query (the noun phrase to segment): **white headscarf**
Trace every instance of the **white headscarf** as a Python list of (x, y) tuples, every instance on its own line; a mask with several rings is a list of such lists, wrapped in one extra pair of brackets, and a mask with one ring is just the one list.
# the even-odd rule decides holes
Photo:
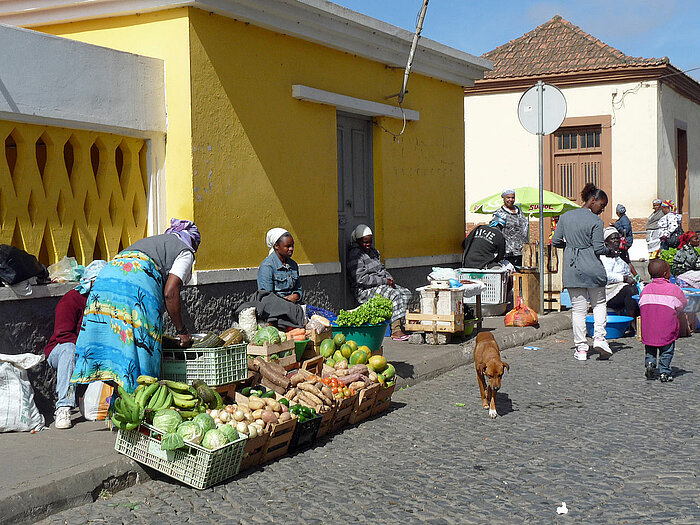
[(267, 232), (266, 237), (266, 244), (270, 249), (268, 254), (272, 254), (274, 250), (274, 246), (281, 237), (290, 232), (282, 228), (272, 228)]
[(614, 234), (619, 232), (616, 228), (612, 227), (606, 227), (604, 230), (603, 234), (604, 240), (607, 240), (607, 238)]
[(360, 238), (364, 237), (368, 235), (373, 235), (372, 230), (367, 225), (363, 224), (359, 224), (353, 231), (351, 235), (351, 238), (353, 242)]

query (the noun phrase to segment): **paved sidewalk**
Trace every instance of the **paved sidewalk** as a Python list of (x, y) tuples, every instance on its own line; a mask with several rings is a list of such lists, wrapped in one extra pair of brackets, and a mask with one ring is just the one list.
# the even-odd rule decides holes
[[(22, 433), (0, 434), (0, 445), (4, 453), (0, 457), (0, 469), (4, 474), (0, 479), (0, 523), (31, 523), (56, 512), (95, 500), (102, 489), (117, 490), (149, 479), (148, 475), (138, 464), (114, 451), (115, 434), (107, 429), (104, 422), (87, 422), (78, 416), (74, 416), (74, 429), (62, 431), (51, 428), (35, 434)], [(472, 353), (474, 344), (472, 339), (465, 342), (439, 346), (410, 344), (385, 339), (385, 357), (394, 364), (401, 379), (397, 382), (398, 387), (414, 384), (438, 376), (458, 367), (473, 362)], [(492, 331), (502, 349), (525, 345), (571, 327), (570, 313), (564, 312), (540, 316), (540, 328), (504, 328), (503, 317), (485, 319), (484, 329)]]

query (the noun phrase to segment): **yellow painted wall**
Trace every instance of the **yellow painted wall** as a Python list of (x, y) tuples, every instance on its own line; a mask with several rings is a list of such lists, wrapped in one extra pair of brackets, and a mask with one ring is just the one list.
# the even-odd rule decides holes
[[(165, 60), (168, 125), (166, 168), (167, 214), (196, 220), (204, 238), (197, 257), (197, 270), (257, 266), (268, 251), (263, 239), (268, 228), (279, 226), (291, 230), (296, 242), (295, 260), (302, 264), (338, 261), (336, 108), (295, 99), (290, 95), (293, 83), (383, 103), (396, 103), (384, 97), (399, 91), (404, 71), (193, 8), (182, 8), (157, 13), (58, 25), (38, 29), (66, 37), (158, 58)], [(464, 226), (464, 145), (463, 98), (462, 87), (412, 74), (404, 106), (420, 111), (420, 122), (410, 122), (398, 143), (375, 125), (373, 130), (376, 245), (385, 258), (409, 257), (459, 253)], [(376, 121), (396, 133), (401, 129), (401, 120), (385, 118)]]
[(165, 167), (166, 179), (166, 207), (168, 218), (173, 217), (188, 219), (193, 217), (191, 122), (190, 115), (189, 25), (187, 7), (153, 13), (36, 27), (32, 29), (84, 42), (142, 55), (163, 59), (165, 63), (165, 75), (168, 124)]
[[(195, 219), (208, 236), (198, 255), (198, 269), (256, 266), (267, 253), (263, 238), (267, 229), (278, 226), (290, 229), (296, 240), (295, 258), (299, 263), (338, 261), (336, 119), (336, 108), (297, 100), (291, 97), (291, 85), (299, 84), (386, 104), (385, 96), (399, 91), (403, 72), (371, 61), (195, 9), (190, 10), (191, 19), (192, 116)], [(376, 235), (378, 248), (386, 258), (419, 256), (460, 252), (464, 220), (464, 155), (463, 95), (461, 87), (415, 75), (411, 79), (405, 106), (420, 111), (420, 122), (409, 124), (399, 143), (374, 126), (374, 174)], [(402, 123), (395, 119), (381, 119), (384, 126), (398, 132)]]

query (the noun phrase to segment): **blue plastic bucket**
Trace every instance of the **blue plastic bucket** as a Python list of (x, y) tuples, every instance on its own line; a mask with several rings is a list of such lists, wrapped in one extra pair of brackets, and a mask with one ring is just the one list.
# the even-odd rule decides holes
[(358, 346), (368, 346), (372, 352), (380, 349), (389, 323), (385, 322), (377, 325), (355, 326), (340, 327), (332, 325), (333, 336), (339, 333), (345, 334), (346, 340), (351, 340), (356, 342)]
[[(606, 331), (607, 331), (606, 339), (615, 339), (623, 337), (630, 324), (634, 319), (628, 316), (614, 315), (607, 315)], [(587, 333), (590, 337), (594, 337), (594, 316), (589, 314), (586, 318)]]

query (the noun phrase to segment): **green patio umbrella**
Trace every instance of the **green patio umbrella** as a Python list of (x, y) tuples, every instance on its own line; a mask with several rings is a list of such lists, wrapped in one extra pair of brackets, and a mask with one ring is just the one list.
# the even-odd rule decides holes
[[(543, 215), (546, 217), (559, 216), (566, 212), (581, 207), (568, 199), (555, 193), (545, 190), (543, 193)], [(515, 188), (516, 204), (520, 206), (525, 215), (536, 216), (539, 214), (539, 197), (538, 188), (534, 187), (522, 187)], [(503, 200), (500, 193), (479, 200), (470, 207), (470, 211), (474, 213), (487, 214), (492, 214), (498, 210), (503, 204)]]

